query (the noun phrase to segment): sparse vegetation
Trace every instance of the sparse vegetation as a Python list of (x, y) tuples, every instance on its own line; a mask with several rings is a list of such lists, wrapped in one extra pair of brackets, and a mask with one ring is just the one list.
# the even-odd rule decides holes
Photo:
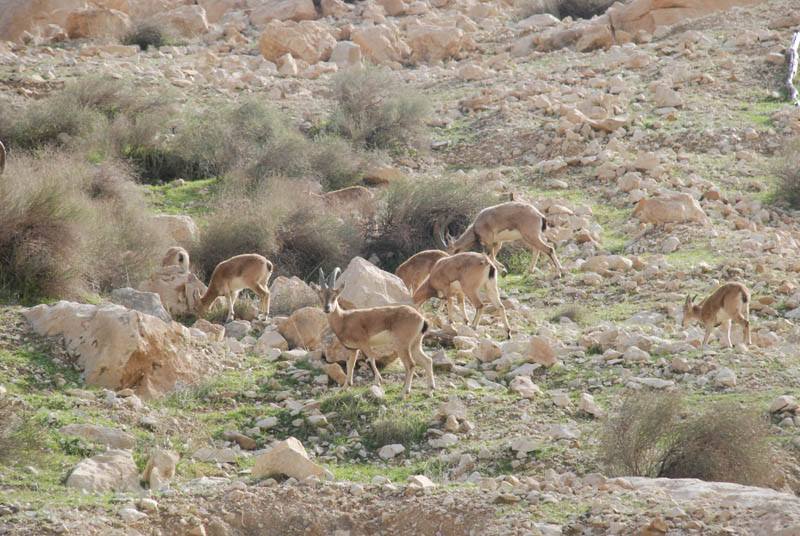
[(797, 164), (800, 159), (800, 136), (794, 136), (785, 142), (781, 154), (780, 163), (777, 167), (776, 172), (779, 178), (777, 195), (777, 199), (785, 202), (791, 207), (795, 209), (800, 208), (800, 168)]
[(167, 34), (164, 28), (157, 21), (151, 20), (141, 20), (134, 23), (131, 29), (122, 39), (122, 44), (127, 45), (138, 45), (143, 52), (151, 47), (158, 48), (166, 44), (168, 40)]

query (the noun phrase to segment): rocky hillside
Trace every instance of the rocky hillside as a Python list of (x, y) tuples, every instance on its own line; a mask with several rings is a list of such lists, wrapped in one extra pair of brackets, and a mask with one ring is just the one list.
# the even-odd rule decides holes
[[(498, 283), (511, 326), (510, 340), (491, 307), (474, 330), (457, 313), (454, 327), (429, 303), (426, 351), (434, 360), (437, 389), (429, 395), (422, 374), (416, 374), (410, 398), (401, 398), (404, 370), (389, 350), (381, 355), (383, 386), (376, 387), (366, 362), (356, 372), (356, 386), (342, 389), (347, 352), (330, 333), (314, 292), (302, 281), (317, 272), (288, 274), (272, 283), (272, 316), (224, 324), (185, 316), (204, 284), (174, 265), (158, 269), (147, 285), (163, 302), (130, 290), (89, 294), (89, 299), (24, 308), (13, 291), (0, 304), (0, 534), (356, 535), (361, 534), (800, 534), (800, 403), (798, 251), (800, 216), (788, 203), (780, 181), (800, 129), (800, 108), (788, 103), (786, 49), (800, 26), (792, 1), (625, 2), (588, 21), (531, 12), (531, 2), (278, 0), (0, 1), (0, 117), (45, 101), (70, 83), (99, 73), (128, 82), (149, 96), (175, 95), (168, 108), (185, 111), (261, 99), (280, 109), (303, 135), (320, 130), (332, 111), (331, 84), (336, 74), (371, 63), (386, 71), (396, 87), (418, 92), (429, 106), (423, 146), (372, 153), (362, 176), (377, 198), (395, 183), (426, 184), (443, 176), (501, 200), (513, 190), (543, 211), (564, 272), (560, 279), (547, 259), (527, 278), (528, 252), (505, 245), (508, 273)], [(678, 397), (680, 408), (656, 416), (695, 427), (690, 444), (711, 444), (709, 459), (727, 462), (730, 445), (745, 445), (761, 459), (739, 458), (717, 474), (753, 485), (654, 475), (704, 476), (649, 467), (636, 474), (608, 452), (608, 432), (632, 392)], [(160, 212), (158, 232), (185, 247), (209, 233), (223, 174), (139, 187), (147, 198), (146, 217)], [(719, 327), (705, 346), (703, 325), (681, 326), (686, 294), (705, 296), (729, 280), (750, 288), (751, 345), (734, 323), (730, 350)], [(398, 260), (376, 254), (369, 262), (356, 257), (345, 270), (350, 304), (363, 306), (409, 300), (401, 282), (383, 271)], [(4, 182), (31, 173), (36, 152), (9, 142)], [(131, 36), (144, 26), (163, 30), (168, 42), (142, 49)], [(78, 133), (56, 132), (58, 143), (78, 152)], [(92, 151), (85, 159), (97, 165), (105, 155)], [(175, 136), (194, 127), (175, 121)], [(14, 278), (0, 270), (0, 289)], [(646, 447), (629, 451), (647, 460)]]

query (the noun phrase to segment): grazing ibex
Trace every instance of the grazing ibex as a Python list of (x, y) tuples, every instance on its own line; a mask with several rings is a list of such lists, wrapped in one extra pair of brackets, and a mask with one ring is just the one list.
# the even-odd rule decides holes
[(353, 385), (354, 368), (359, 354), (363, 352), (368, 359), (378, 384), (382, 384), (382, 378), (375, 364), (372, 347), (379, 345), (391, 345), (397, 352), (405, 368), (406, 373), (403, 391), (403, 397), (409, 396), (415, 362), (424, 368), (430, 389), (434, 391), (435, 387), (431, 358), (422, 350), (422, 337), (429, 327), (424, 317), (413, 308), (407, 305), (385, 306), (361, 309), (342, 310), (338, 303), (338, 299), (345, 286), (334, 288), (341, 269), (336, 268), (331, 275), (330, 280), (326, 282), (322, 268), (319, 272), (319, 286), (312, 284), (321, 301), (330, 326), (344, 347), (354, 352), (347, 362), (347, 385)]
[(0, 143), (0, 174), (2, 174), (4, 170), (6, 158), (6, 151), (5, 147), (2, 142), (1, 140)]
[(268, 287), (268, 281), (273, 271), (273, 263), (261, 255), (255, 254), (242, 254), (221, 262), (216, 267), (213, 272), (206, 292), (200, 297), (198, 291), (195, 296), (196, 302), (196, 313), (202, 316), (218, 297), (223, 297), (227, 299), (229, 311), (225, 322), (231, 322), (234, 318), (234, 305), (240, 291), (245, 288), (251, 289), (261, 297), (259, 310), (269, 316), (270, 294)]
[(445, 299), (447, 306), (448, 319), (452, 325), (452, 311), (451, 298), (453, 294), (460, 293), (459, 300), (460, 308), (466, 323), (468, 319), (465, 308), (464, 295), (468, 298), (476, 310), (472, 324), (473, 330), (477, 326), (483, 311), (484, 306), (478, 292), (481, 289), (485, 289), (489, 299), (496, 309), (502, 320), (508, 337), (510, 337), (510, 328), (504, 307), (500, 301), (497, 285), (497, 270), (488, 257), (484, 254), (472, 252), (465, 252), (446, 257), (438, 261), (431, 270), (429, 276), (416, 291), (413, 296), (414, 303), (418, 307), (433, 296)]
[(161, 266), (167, 266), (176, 265), (180, 267), (184, 273), (189, 273), (189, 254), (184, 248), (177, 246), (173, 246), (168, 249), (161, 262)]
[(685, 328), (689, 326), (691, 320), (697, 320), (704, 324), (706, 332), (702, 345), (706, 345), (715, 326), (722, 324), (725, 336), (724, 345), (729, 348), (732, 346), (730, 335), (731, 324), (732, 320), (743, 326), (744, 334), (748, 345), (752, 344), (751, 339), (749, 313), (750, 292), (745, 285), (737, 282), (729, 282), (719, 287), (712, 295), (705, 299), (698, 305), (694, 304), (695, 297), (687, 296), (683, 308), (682, 326)]
[[(456, 240), (449, 236), (439, 235), (442, 244), (450, 254), (466, 251), (477, 244), (487, 248), (490, 259), (498, 269), (507, 272), (505, 268), (495, 257), (504, 242), (521, 239), (531, 250), (532, 261), (526, 274), (531, 274), (535, 269), (540, 251), (545, 252), (554, 264), (559, 278), (563, 271), (554, 248), (545, 242), (542, 233), (546, 230), (548, 223), (545, 217), (531, 204), (521, 201), (512, 201), (485, 208), (477, 216), (472, 224)], [(446, 229), (446, 223), (442, 228)]]
[(401, 264), (396, 270), (396, 274), (405, 284), (412, 295), (428, 276), (433, 265), (439, 260), (450, 255), (442, 250), (424, 250), (414, 255)]

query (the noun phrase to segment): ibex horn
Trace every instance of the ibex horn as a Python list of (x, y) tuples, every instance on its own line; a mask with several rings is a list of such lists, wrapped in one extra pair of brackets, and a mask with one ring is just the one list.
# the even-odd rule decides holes
[(448, 243), (445, 238), (445, 232), (449, 224), (453, 220), (452, 216), (448, 216), (442, 215), (437, 218), (434, 223), (434, 237), (443, 249), (448, 249)]
[(2, 142), (0, 140), (0, 174), (2, 174), (4, 170), (6, 158), (6, 150)]
[(319, 285), (321, 289), (326, 289), (327, 287), (323, 270), (320, 266), (319, 271)]
[(331, 274), (329, 286), (329, 288), (334, 288), (336, 283), (336, 280), (341, 272), (341, 269), (338, 267), (336, 267)]

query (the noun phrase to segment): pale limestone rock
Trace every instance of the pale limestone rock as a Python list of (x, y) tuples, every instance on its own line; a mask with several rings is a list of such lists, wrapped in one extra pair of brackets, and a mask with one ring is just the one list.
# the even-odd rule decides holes
[(207, 288), (194, 274), (185, 271), (180, 265), (162, 266), (157, 270), (146, 280), (139, 284), (138, 288), (139, 292), (152, 292), (158, 294), (162, 305), (170, 315), (194, 314), (197, 298), (205, 293)]
[(729, 368), (725, 367), (725, 368), (720, 369), (714, 377), (715, 384), (719, 386), (734, 387), (737, 383), (737, 378), (735, 373)]
[(90, 305), (61, 301), (53, 305), (40, 305), (22, 311), (37, 333), (44, 336), (63, 335), (69, 353), (78, 356), (77, 364), (83, 368), (83, 377), (89, 385), (117, 390), (130, 387), (135, 389), (138, 396), (145, 399), (164, 394), (172, 389), (176, 382), (193, 383), (209, 372), (208, 366), (197, 363), (188, 350), (189, 330), (175, 322), (168, 324), (157, 318), (113, 304)]
[(436, 484), (424, 475), (413, 475), (408, 477), (408, 481), (410, 486), (424, 489), (432, 489), (436, 487)]
[(323, 16), (326, 17), (341, 18), (347, 15), (352, 8), (350, 4), (348, 4), (341, 0), (321, 0), (321, 7)]
[(385, 13), (391, 16), (399, 16), (405, 14), (407, 8), (406, 3), (402, 0), (376, 0), (379, 5), (383, 7)]
[(514, 451), (518, 453), (525, 454), (539, 449), (542, 447), (541, 443), (532, 438), (520, 437), (515, 440), (511, 443), (510, 448)]
[(131, 21), (127, 14), (117, 10), (109, 9), (90, 8), (74, 10), (67, 15), (63, 27), (71, 39), (84, 38), (117, 39), (124, 35), (131, 27)]
[(141, 480), (148, 482), (152, 491), (158, 491), (168, 486), (175, 474), (176, 467), (180, 457), (178, 453), (170, 450), (163, 449), (159, 449), (151, 453), (142, 475)]
[(336, 45), (336, 41), (329, 31), (326, 25), (316, 21), (302, 21), (298, 23), (291, 21), (271, 21), (265, 27), (259, 41), (259, 50), (264, 58), (273, 61), (288, 53), (297, 59), (301, 59), (311, 64), (321, 61), (327, 61)]
[(646, 198), (641, 200), (633, 211), (632, 216), (638, 218), (641, 222), (658, 224), (665, 223), (681, 223), (691, 221), (707, 224), (710, 220), (697, 201), (688, 194), (682, 193), (671, 193), (652, 198)]
[(203, 447), (194, 452), (192, 458), (205, 462), (222, 463), (235, 463), (237, 460), (237, 452), (231, 448), (225, 448)]
[(576, 440), (581, 437), (581, 431), (575, 426), (567, 424), (552, 424), (549, 430), (549, 434), (552, 438), (557, 440), (561, 439)]
[(72, 424), (61, 427), (58, 431), (61, 434), (68, 437), (79, 437), (95, 443), (102, 444), (114, 449), (133, 449), (136, 443), (136, 438), (130, 434), (117, 429), (89, 424)]
[(254, 350), (257, 354), (262, 355), (269, 353), (269, 350), (275, 348), (286, 352), (289, 348), (288, 343), (284, 337), (277, 331), (265, 331), (259, 338), (254, 348)]
[(602, 411), (596, 403), (593, 396), (587, 393), (582, 393), (578, 408), (583, 411), (595, 417), (599, 417), (602, 415)]
[(663, 243), (661, 249), (662, 253), (667, 254), (671, 253), (677, 250), (680, 244), (679, 238), (675, 236), (669, 236)]
[(297, 76), (299, 71), (297, 63), (291, 54), (288, 52), (275, 60), (279, 75), (286, 77), (292, 77)]
[(560, 390), (554, 390), (552, 391), (548, 391), (548, 395), (549, 394), (553, 403), (556, 407), (563, 408), (570, 406), (570, 401), (568, 393), (564, 392)]
[(301, 442), (293, 437), (280, 442), (265, 453), (257, 457), (251, 474), (253, 478), (275, 474), (280, 474), (302, 480), (312, 476), (320, 478), (324, 475), (324, 469), (310, 459)]
[(206, 16), (205, 10), (199, 5), (183, 5), (159, 15), (160, 19), (182, 37), (192, 37), (200, 35), (204, 33), (209, 29), (209, 25)]
[(411, 27), (407, 33), (407, 42), (412, 51), (411, 58), (413, 62), (437, 62), (456, 55), (460, 52), (463, 45), (464, 32), (458, 28), (444, 27), (424, 24)]
[(351, 35), (352, 41), (360, 46), (365, 59), (379, 65), (385, 65), (398, 64), (411, 53), (411, 49), (399, 36), (396, 31), (386, 25), (378, 24), (370, 26), (365, 26), (354, 28)]
[(113, 449), (80, 462), (72, 471), (66, 482), (67, 487), (75, 488), (98, 492), (135, 492), (140, 490), (138, 472), (130, 450)]
[(389, 445), (385, 445), (378, 451), (378, 455), (381, 459), (388, 460), (392, 459), (405, 451), (405, 447), (401, 444), (393, 444)]
[(55, 25), (63, 28), (68, 14), (76, 10), (86, 7), (86, 0), (54, 0), (22, 1), (8, 0), (3, 2), (0, 11), (0, 41), (11, 41), (16, 42), (20, 41), (24, 34), (30, 35), (37, 26)]
[(357, 44), (351, 41), (338, 41), (330, 57), (330, 61), (338, 65), (340, 69), (345, 68), (361, 68), (362, 56), (361, 47)]
[(313, 20), (319, 18), (313, 0), (277, 0), (279, 1), (266, 2), (254, 7), (250, 14), (250, 23), (254, 25), (262, 25), (274, 20), (278, 20), (282, 21), (289, 20), (297, 22), (304, 20)]
[(475, 353), (479, 360), (484, 363), (492, 362), (500, 358), (503, 354), (502, 350), (498, 343), (490, 339), (480, 339), (478, 342), (477, 348)]
[(157, 317), (163, 321), (169, 323), (172, 319), (163, 306), (159, 294), (152, 292), (143, 292), (135, 290), (131, 288), (112, 289), (111, 298), (112, 302), (127, 308)]
[(463, 421), (467, 419), (467, 409), (463, 402), (462, 402), (456, 398), (450, 400), (441, 404), (438, 409), (436, 416), (446, 418), (450, 416), (453, 416), (460, 421)]
[(655, 89), (654, 96), (656, 106), (661, 107), (679, 107), (683, 105), (682, 99), (679, 93), (665, 84), (658, 84)]
[(289, 348), (300, 348), (311, 351), (320, 349), (322, 332), (328, 325), (327, 315), (321, 309), (314, 307), (305, 307), (296, 311), (287, 319), (277, 321), (277, 330), (287, 341)]
[(691, 370), (691, 366), (683, 359), (679, 357), (674, 357), (671, 364), (673, 369), (677, 372), (685, 373)]
[(542, 365), (547, 368), (551, 367), (557, 363), (557, 358), (555, 350), (552, 347), (544, 338), (537, 336), (532, 336), (529, 342), (526, 356), (526, 360), (530, 363), (537, 363)]
[(196, 242), (199, 237), (199, 229), (191, 216), (185, 215), (172, 215), (162, 214), (153, 216), (154, 221), (161, 229), (162, 233), (169, 235), (177, 244), (190, 245)]
[(215, 341), (219, 342), (225, 340), (225, 327), (221, 325), (212, 323), (204, 319), (198, 319), (191, 327), (205, 333), (209, 341)]
[(770, 407), (770, 412), (773, 413), (789, 411), (793, 411), (799, 407), (800, 407), (794, 397), (789, 395), (783, 395), (778, 397), (777, 397)]
[(522, 397), (528, 399), (533, 399), (542, 394), (542, 392), (538, 385), (534, 384), (530, 377), (525, 375), (517, 375), (512, 380), (509, 385), (510, 390), (517, 393)]
[(327, 363), (323, 365), (323, 369), (330, 379), (334, 380), (338, 385), (343, 386), (346, 382), (347, 378), (345, 373), (341, 366), (337, 363)]
[(282, 276), (275, 278), (270, 288), (270, 310), (272, 314), (279, 315), (290, 315), (295, 311), (304, 307), (316, 305), (320, 304), (320, 299), (314, 290), (302, 280), (296, 276), (289, 278)]
[(402, 280), (398, 277), (382, 270), (363, 258), (357, 256), (352, 259), (349, 264), (336, 281), (336, 289), (344, 285), (344, 289), (340, 296), (340, 302), (347, 302), (358, 308), (364, 308), (388, 305), (411, 304), (411, 296)]

